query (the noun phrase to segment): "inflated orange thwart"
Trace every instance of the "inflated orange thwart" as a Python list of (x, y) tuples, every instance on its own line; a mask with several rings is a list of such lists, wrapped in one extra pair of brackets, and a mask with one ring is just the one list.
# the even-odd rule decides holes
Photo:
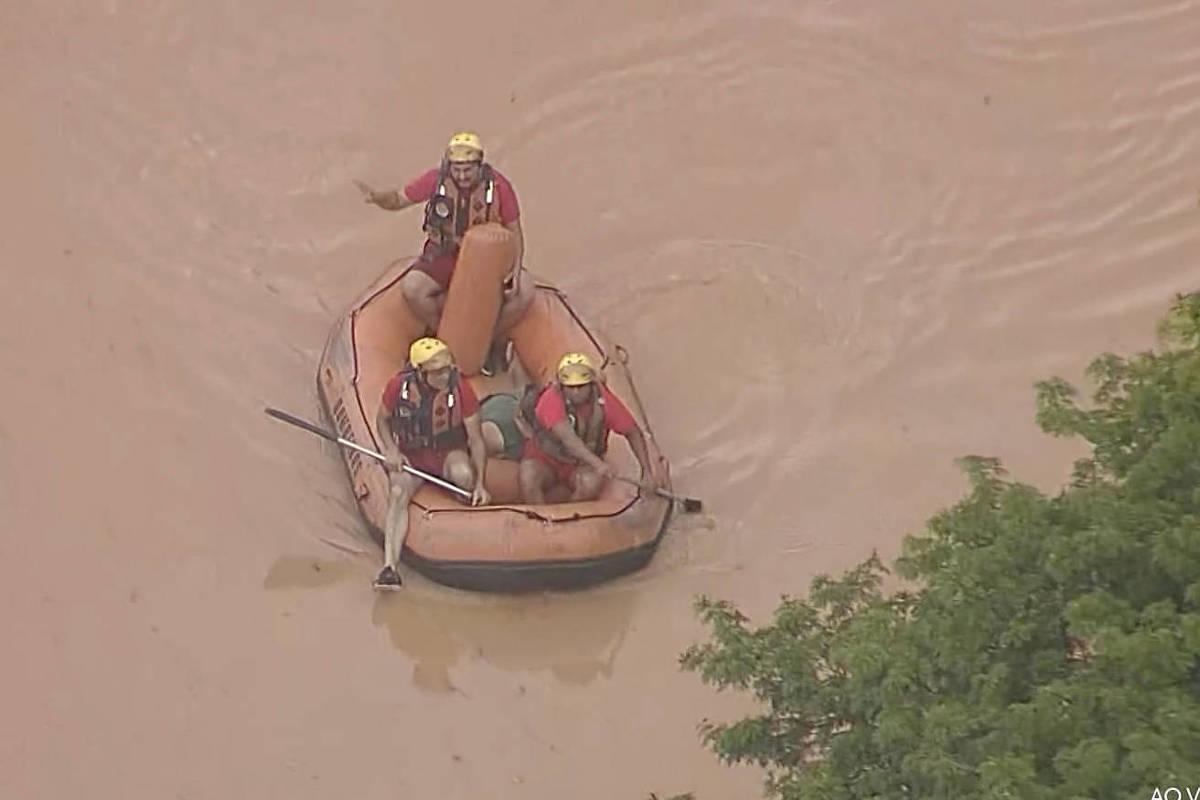
[(462, 373), (470, 377), (478, 374), (487, 357), (502, 300), (503, 282), (515, 263), (515, 236), (496, 222), (470, 227), (463, 238), (438, 329), (438, 338), (448, 344)]

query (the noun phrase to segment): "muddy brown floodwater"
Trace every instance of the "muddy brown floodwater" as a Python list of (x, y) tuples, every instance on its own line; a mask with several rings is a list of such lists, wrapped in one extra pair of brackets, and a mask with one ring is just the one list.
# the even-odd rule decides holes
[[(1052, 491), (1065, 480), (1079, 445), (1044, 437), (1034, 425), (1032, 381), (1057, 373), (1076, 381), (1093, 354), (1146, 348), (1173, 293), (1200, 285), (1200, 3), (1175, 0), (862, 1), (770, 0), (611, 4), (355, 2), (44, 0), (0, 7), (0, 244), (0, 587), (2, 623), (0, 796), (11, 798), (624, 798), (696, 790), (701, 799), (756, 796), (758, 771), (722, 767), (697, 741), (695, 723), (745, 712), (745, 699), (715, 694), (676, 667), (677, 654), (702, 634), (689, 606), (698, 592), (733, 599), (758, 618), (819, 572), (844, 569), (878, 548), (884, 556), (966, 486), (951, 460), (967, 453), (999, 456), (1017, 477)], [(563, 285), (588, 318), (629, 348), (639, 389), (682, 491), (705, 499), (707, 516), (677, 522), (646, 571), (586, 593), (509, 598), (453, 592), (412, 576), (404, 593), (378, 599), (368, 586), (380, 557), (353, 511), (338, 458), (318, 440), (263, 417), (264, 404), (315, 414), (314, 365), (333, 319), (392, 258), (417, 250), (419, 210), (393, 215), (362, 205), (352, 179), (395, 185), (433, 163), (450, 131), (475, 127), (521, 196), (531, 268)]]

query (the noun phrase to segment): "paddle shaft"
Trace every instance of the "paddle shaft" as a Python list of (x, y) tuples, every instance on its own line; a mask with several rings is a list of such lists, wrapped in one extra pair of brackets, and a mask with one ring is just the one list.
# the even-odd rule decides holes
[(701, 507), (701, 501), (697, 499), (674, 494), (658, 487), (650, 488), (635, 480), (621, 475), (614, 475), (616, 479), (631, 485), (637, 486), (645, 490), (647, 489), (664, 498), (684, 504), (685, 510), (692, 511), (698, 511)]
[[(378, 460), (382, 463), (387, 463), (388, 459), (380, 453), (338, 436), (305, 420), (274, 408), (266, 408), (265, 413), (275, 418), (306, 430), (328, 440), (357, 451)], [(404, 463), (400, 468), (406, 472), (454, 493), (468, 500), (472, 497), (471, 493), (454, 484)]]

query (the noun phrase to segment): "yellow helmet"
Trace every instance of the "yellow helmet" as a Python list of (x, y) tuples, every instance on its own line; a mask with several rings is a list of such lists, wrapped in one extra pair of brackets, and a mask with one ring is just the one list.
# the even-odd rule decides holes
[(442, 365), (440, 362), (450, 363), (451, 359), (449, 348), (443, 341), (432, 337), (424, 337), (412, 342), (409, 353), (409, 361), (416, 367), (428, 367), (435, 368)]
[(480, 138), (477, 134), (469, 132), (455, 133), (450, 139), (446, 151), (446, 159), (451, 162), (469, 162), (482, 161), (484, 156), (483, 146)]
[(594, 381), (597, 375), (597, 370), (591, 359), (583, 353), (568, 353), (561, 358), (558, 364), (556, 372), (559, 383), (566, 386), (578, 386), (585, 385)]

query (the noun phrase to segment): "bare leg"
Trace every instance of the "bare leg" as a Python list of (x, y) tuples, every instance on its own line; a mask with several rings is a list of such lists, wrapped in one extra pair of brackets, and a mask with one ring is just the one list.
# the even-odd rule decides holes
[(443, 467), (443, 477), (463, 489), (470, 492), (474, 487), (475, 476), (468, 453), (462, 450), (454, 450), (446, 455)]
[(485, 366), (484, 374), (492, 375), (507, 368), (508, 364), (506, 349), (509, 329), (519, 321), (528, 310), (534, 298), (534, 289), (529, 277), (523, 274), (517, 281), (516, 290), (504, 296), (498, 316)]
[(592, 501), (598, 497), (604, 486), (604, 480), (593, 468), (580, 466), (576, 469), (572, 476), (572, 491), (571, 502)]
[(498, 425), (490, 420), (481, 422), (481, 430), (486, 452), (490, 456), (500, 456), (504, 451), (504, 441), (502, 433)]
[[(389, 588), (399, 585), (399, 579), (395, 572), (408, 530), (409, 516), (409, 500), (423, 481), (406, 473), (394, 473), (390, 478), (389, 507), (385, 527), (384, 558), (384, 567), (376, 581), (377, 588)], [(388, 577), (389, 573), (396, 576), (394, 582)]]
[(437, 329), (445, 302), (445, 293), (429, 275), (412, 268), (401, 280), (401, 290), (406, 301), (416, 316), (431, 330)]
[(528, 504), (542, 504), (546, 503), (545, 492), (545, 487), (555, 480), (554, 472), (547, 465), (536, 459), (529, 458), (521, 460), (519, 476), (523, 500)]
[(518, 278), (516, 291), (504, 297), (499, 313), (496, 328), (497, 338), (506, 333), (528, 310), (534, 298), (535, 290), (532, 281), (526, 272)]

